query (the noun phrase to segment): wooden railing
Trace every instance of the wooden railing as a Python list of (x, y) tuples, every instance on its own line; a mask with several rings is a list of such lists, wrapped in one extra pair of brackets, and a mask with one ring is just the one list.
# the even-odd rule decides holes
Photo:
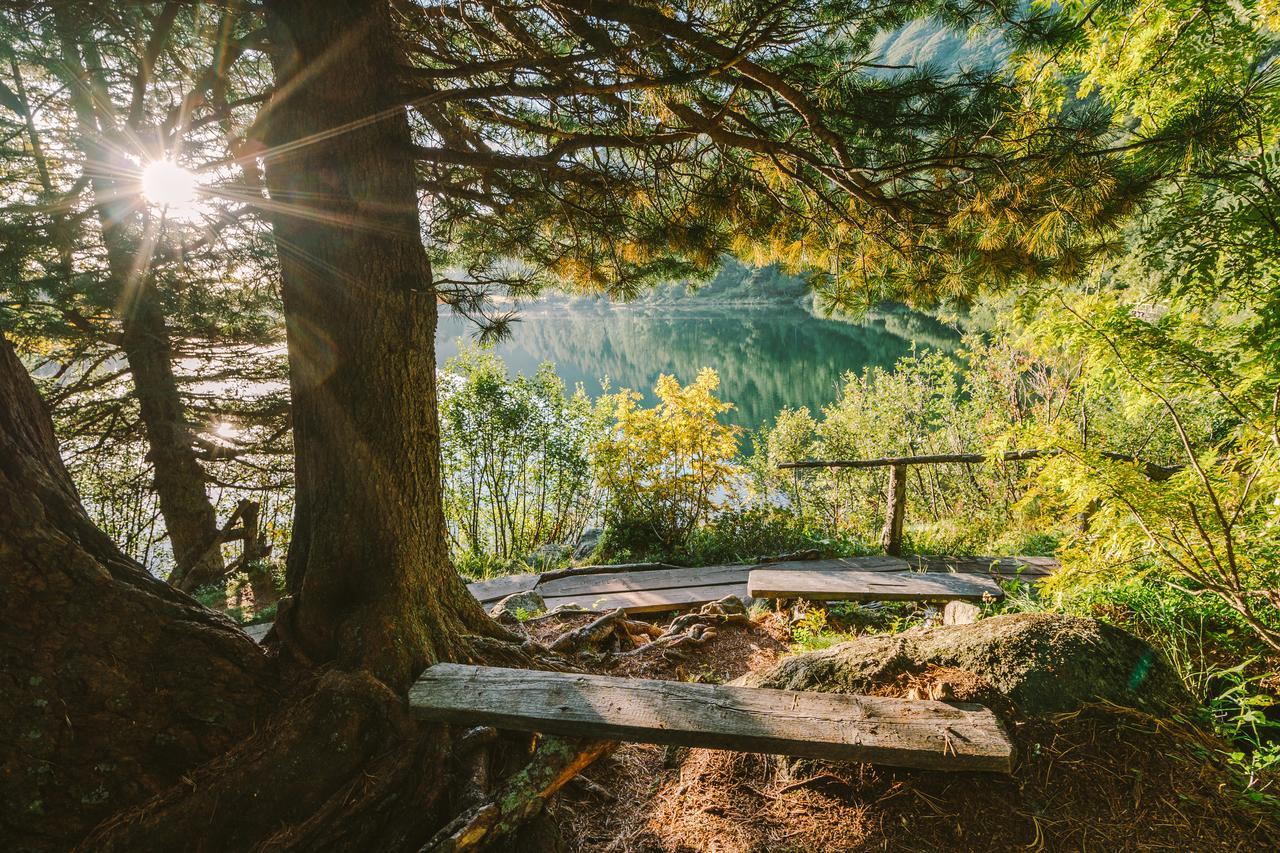
[[(886, 488), (886, 516), (880, 542), (887, 555), (896, 556), (901, 554), (906, 502), (907, 466), (916, 465), (958, 463), (972, 464), (995, 460), (1006, 461), (1023, 461), (1060, 455), (1061, 450), (1028, 449), (1007, 452), (995, 457), (977, 453), (939, 454), (854, 460), (805, 460), (778, 464), (779, 469), (848, 468), (862, 469), (890, 467), (890, 475)], [(1141, 466), (1145, 475), (1156, 482), (1166, 480), (1180, 470), (1183, 466), (1166, 466), (1146, 461), (1132, 455), (1113, 451), (1104, 451), (1100, 453), (1104, 458), (1135, 463)]]

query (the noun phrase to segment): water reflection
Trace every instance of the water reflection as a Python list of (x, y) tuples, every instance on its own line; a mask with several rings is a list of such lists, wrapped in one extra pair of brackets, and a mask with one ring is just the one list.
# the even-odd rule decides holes
[[(722, 307), (663, 311), (625, 307), (590, 309), (539, 309), (523, 314), (511, 337), (496, 348), (513, 371), (529, 374), (543, 361), (552, 361), (569, 388), (580, 382), (591, 395), (600, 392), (600, 377), (607, 376), (613, 386), (643, 390), (652, 404), (651, 388), (660, 373), (674, 374), (683, 382), (690, 382), (701, 367), (710, 366), (720, 373), (722, 397), (737, 404), (730, 420), (753, 430), (785, 407), (807, 405), (815, 409), (834, 400), (842, 374), (876, 365), (888, 367), (910, 351), (913, 340), (919, 348), (954, 348), (957, 338), (952, 330), (925, 316), (908, 312), (879, 314), (857, 325), (815, 318), (798, 305), (788, 303), (761, 307)], [(457, 353), (459, 337), (471, 339), (475, 326), (455, 316), (441, 316), (437, 348), (441, 362)]]

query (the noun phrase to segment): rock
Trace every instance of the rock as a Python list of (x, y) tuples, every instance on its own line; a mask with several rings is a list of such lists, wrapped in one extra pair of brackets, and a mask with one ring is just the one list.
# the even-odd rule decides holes
[(556, 616), (569, 615), (581, 613), (592, 612), (583, 605), (571, 603), (557, 605), (557, 606), (546, 613), (545, 616)]
[(490, 616), (500, 622), (511, 624), (541, 613), (546, 610), (545, 601), (539, 593), (533, 590), (508, 595), (495, 604), (490, 611)]
[(961, 601), (951, 601), (946, 604), (943, 614), (943, 625), (956, 625), (971, 624), (977, 621), (981, 616), (981, 608), (969, 602)]
[(1025, 715), (1042, 715), (1076, 710), (1089, 701), (1101, 700), (1150, 711), (1186, 709), (1191, 702), (1176, 674), (1158, 652), (1143, 641), (1114, 626), (1096, 620), (1051, 614), (1017, 614), (988, 618), (969, 624), (914, 630), (895, 635), (871, 635), (824, 650), (785, 659), (772, 669), (747, 676), (742, 682), (752, 686), (865, 694), (878, 686), (893, 683), (901, 674), (922, 672), (929, 665), (967, 671), (983, 677)]
[(592, 528), (585, 529), (580, 537), (577, 545), (572, 552), (572, 560), (583, 560), (590, 556), (596, 549), (600, 542), (603, 532), (602, 528)]
[(747, 608), (742, 599), (735, 595), (728, 595), (716, 601), (702, 606), (699, 612), (703, 614), (728, 615), (746, 615)]
[(523, 558), (524, 562), (535, 568), (545, 568), (561, 562), (569, 556), (573, 549), (569, 545), (562, 543), (549, 543), (538, 548)]

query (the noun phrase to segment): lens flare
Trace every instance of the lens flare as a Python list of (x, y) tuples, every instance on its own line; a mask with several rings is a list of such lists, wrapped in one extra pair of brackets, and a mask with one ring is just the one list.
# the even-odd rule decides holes
[(200, 185), (196, 174), (171, 160), (164, 159), (151, 162), (142, 171), (142, 194), (150, 204), (163, 209), (166, 215), (175, 218), (193, 218), (199, 213)]

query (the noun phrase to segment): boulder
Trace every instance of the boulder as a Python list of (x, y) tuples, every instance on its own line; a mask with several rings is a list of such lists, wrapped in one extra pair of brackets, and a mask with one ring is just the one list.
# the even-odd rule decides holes
[(593, 612), (588, 608), (582, 605), (574, 603), (561, 604), (550, 610), (544, 615), (549, 616), (557, 616), (572, 615)]
[(819, 651), (787, 658), (773, 668), (747, 676), (743, 682), (757, 687), (868, 694), (906, 674), (919, 673), (931, 666), (968, 671), (980, 676), (1024, 714), (1030, 716), (1077, 710), (1086, 703), (1099, 700), (1150, 711), (1188, 708), (1191, 701), (1177, 676), (1159, 652), (1145, 642), (1112, 625), (1090, 619), (1051, 614), (1017, 614), (994, 617), (967, 624), (917, 629), (894, 635), (871, 635)]
[(534, 568), (546, 568), (558, 564), (567, 558), (572, 550), (569, 545), (561, 543), (549, 543), (538, 548), (523, 558), (524, 562)]
[(981, 608), (969, 601), (949, 601), (945, 606), (943, 613), (943, 625), (954, 625), (971, 624), (981, 618)]
[(586, 559), (596, 550), (603, 535), (603, 529), (593, 527), (585, 530), (582, 534), (572, 554), (572, 559), (576, 561)]
[(545, 601), (539, 593), (533, 590), (508, 595), (495, 604), (490, 611), (490, 616), (501, 623), (511, 624), (541, 613), (546, 610)]

